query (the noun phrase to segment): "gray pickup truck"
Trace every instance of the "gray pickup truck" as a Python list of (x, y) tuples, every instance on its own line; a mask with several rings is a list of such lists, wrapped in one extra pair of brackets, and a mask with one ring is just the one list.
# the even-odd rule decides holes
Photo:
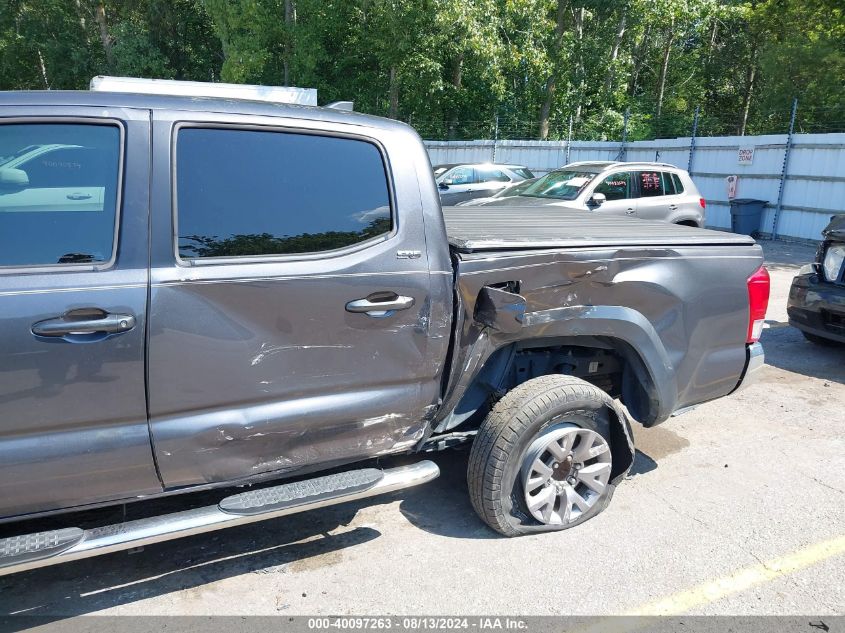
[[(571, 212), (487, 207), (442, 209), (425, 149), (414, 130), (397, 122), (329, 109), (232, 100), (96, 92), (0, 93), (0, 516), (10, 537), (0, 540), (0, 573), (9, 573), (248, 523), (405, 488), (437, 477), (438, 466), (426, 459), (387, 469), (343, 466), (396, 453), (425, 453), (472, 441), (467, 484), (474, 509), (489, 526), (507, 536), (568, 528), (599, 514), (633, 463), (634, 452), (629, 419), (650, 427), (691, 406), (729, 394), (748, 382), (764, 360), (759, 339), (769, 293), (760, 249), (749, 237), (639, 220), (619, 220)], [(216, 504), (110, 525), (80, 528), (74, 511), (235, 485)], [(42, 516), (59, 513), (62, 527), (44, 531)]]

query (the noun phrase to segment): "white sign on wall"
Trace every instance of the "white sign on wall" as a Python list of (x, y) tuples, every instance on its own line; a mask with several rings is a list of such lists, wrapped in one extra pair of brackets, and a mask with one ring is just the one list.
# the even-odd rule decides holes
[(738, 165), (750, 165), (753, 163), (754, 153), (754, 146), (750, 147), (740, 147), (738, 150)]
[(731, 175), (726, 178), (728, 197), (729, 200), (733, 200), (736, 196), (737, 185), (738, 181), (738, 177), (735, 175)]

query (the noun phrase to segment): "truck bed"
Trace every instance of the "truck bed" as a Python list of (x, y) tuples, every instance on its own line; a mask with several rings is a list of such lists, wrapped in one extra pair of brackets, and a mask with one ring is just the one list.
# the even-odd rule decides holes
[(556, 207), (444, 207), (443, 211), (450, 245), (455, 250), (468, 253), (480, 250), (521, 250), (543, 248), (584, 247), (655, 246), (754, 245), (754, 240), (746, 235), (667, 224), (663, 222), (607, 216)]

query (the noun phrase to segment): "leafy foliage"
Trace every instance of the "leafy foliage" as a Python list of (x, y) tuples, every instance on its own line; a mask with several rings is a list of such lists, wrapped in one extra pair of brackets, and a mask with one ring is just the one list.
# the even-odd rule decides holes
[(620, 138), (625, 110), (630, 110), (629, 139), (688, 134), (694, 108), (700, 107), (700, 131), (706, 134), (783, 132), (793, 97), (800, 97), (798, 128), (810, 131), (845, 131), (845, 7), (840, 0), (139, 0), (0, 0), (0, 87), (7, 89), (84, 89), (93, 75), (105, 74), (316, 87), (323, 100), (355, 100), (357, 110), (406, 120), (428, 138), (479, 138), (492, 136), (498, 118), (499, 137), (558, 138), (567, 135), (571, 119), (575, 138)]

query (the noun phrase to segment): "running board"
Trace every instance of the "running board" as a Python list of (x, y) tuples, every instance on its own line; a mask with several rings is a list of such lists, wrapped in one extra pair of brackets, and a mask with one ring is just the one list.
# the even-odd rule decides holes
[(426, 460), (410, 465), (385, 470), (367, 469), (349, 471), (242, 493), (228, 497), (215, 505), (86, 530), (70, 528), (0, 539), (0, 576), (27, 570), (144, 546), (165, 541), (274, 518), (391, 492), (431, 481), (439, 475), (439, 468), (435, 463)]

